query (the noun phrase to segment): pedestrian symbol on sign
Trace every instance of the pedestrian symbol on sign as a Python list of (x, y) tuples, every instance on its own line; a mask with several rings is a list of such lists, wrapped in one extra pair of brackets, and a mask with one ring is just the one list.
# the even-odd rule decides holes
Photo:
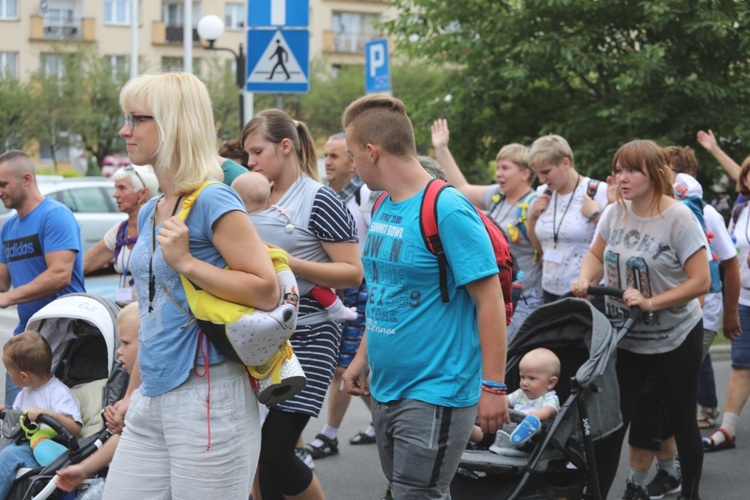
[(284, 64), (285, 61), (288, 61), (288, 52), (280, 45), (280, 41), (276, 39), (277, 46), (276, 50), (270, 58), (277, 57), (277, 62), (272, 69), (271, 74), (268, 78), (268, 80), (272, 80), (274, 76), (276, 69), (280, 66), (286, 75), (286, 80), (290, 80), (290, 76)]
[(307, 83), (307, 78), (281, 31), (276, 31), (248, 78), (247, 82), (256, 83), (274, 81), (293, 83)]

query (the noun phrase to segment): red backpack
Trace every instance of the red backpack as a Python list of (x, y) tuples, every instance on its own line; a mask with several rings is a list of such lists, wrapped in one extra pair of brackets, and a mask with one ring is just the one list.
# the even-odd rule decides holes
[[(421, 203), (420, 216), (420, 228), (423, 239), (428, 250), (437, 257), (440, 277), (440, 287), (442, 302), (449, 302), (447, 282), (447, 261), (438, 230), (437, 217), (437, 203), (440, 193), (445, 189), (452, 186), (440, 179), (433, 179), (426, 186)], [(506, 317), (506, 324), (510, 323), (513, 311), (512, 296), (512, 287), (514, 263), (512, 258), (507, 240), (497, 224), (489, 218), (482, 211), (476, 210), (484, 225), (492, 245), (498, 267), (498, 273), (505, 305)], [(372, 215), (374, 215), (387, 194), (383, 192), (373, 204)]]

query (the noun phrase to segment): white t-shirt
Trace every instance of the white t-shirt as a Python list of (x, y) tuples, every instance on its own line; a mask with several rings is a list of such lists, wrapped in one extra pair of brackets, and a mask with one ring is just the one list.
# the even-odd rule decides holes
[[(542, 290), (555, 295), (561, 295), (570, 291), (570, 283), (578, 279), (583, 258), (592, 242), (596, 225), (588, 220), (581, 212), (583, 201), (589, 186), (590, 178), (581, 176), (577, 189), (563, 196), (556, 192), (552, 194), (549, 204), (540, 216), (535, 225), (535, 233), (543, 249)], [(600, 181), (594, 198), (602, 210), (607, 204), (607, 184)], [(537, 195), (543, 194), (547, 189), (547, 184), (537, 187)], [(557, 243), (555, 243), (555, 234), (557, 234)]]
[[(123, 289), (127, 288), (131, 289), (131, 300), (135, 300), (135, 285), (131, 284), (132, 278), (130, 274), (130, 262), (131, 250), (127, 245), (123, 245), (117, 257), (114, 262), (114, 270), (120, 274), (119, 288)], [(114, 252), (116, 241), (118, 231), (121, 223), (119, 222), (104, 234), (103, 241), (106, 248)], [(122, 300), (123, 304), (130, 301)], [(122, 304), (118, 298), (118, 303)]]
[(739, 304), (750, 307), (750, 267), (746, 265), (748, 256), (750, 252), (750, 203), (747, 203), (742, 209), (737, 219), (737, 223), (730, 222), (729, 230), (730, 234), (735, 236), (736, 242), (736, 246), (739, 250), (738, 259), (740, 263), (740, 278), (741, 284)]
[[(625, 201), (625, 208), (617, 202), (604, 214), (600, 223), (599, 231), (606, 244), (603, 257), (605, 285), (620, 289), (635, 288), (648, 298), (675, 288), (686, 280), (685, 263), (690, 257), (706, 245), (705, 234), (693, 212), (685, 204), (678, 202), (653, 217), (639, 217), (630, 210), (630, 202)], [(668, 352), (678, 347), (701, 319), (702, 313), (698, 300), (694, 299), (685, 304), (655, 311), (651, 320), (647, 313), (617, 347), (639, 354), (651, 354)], [(605, 297), (607, 315), (611, 317), (629, 317), (629, 310), (619, 298)]]
[(68, 387), (55, 377), (53, 377), (44, 385), (36, 389), (29, 387), (23, 388), (16, 398), (13, 405), (14, 410), (28, 410), (39, 408), (50, 410), (71, 417), (75, 422), (82, 423), (79, 402)]
[(359, 190), (360, 204), (357, 203), (357, 197), (352, 195), (345, 205), (352, 215), (356, 226), (360, 253), (364, 251), (364, 244), (370, 222), (370, 212), (371, 206), (369, 202), (371, 191), (364, 183)]
[(508, 405), (517, 411), (527, 414), (540, 409), (546, 406), (552, 406), (555, 410), (559, 412), (560, 408), (558, 395), (556, 395), (556, 391), (552, 390), (541, 396), (535, 399), (530, 399), (524, 394), (522, 389), (518, 389), (508, 396)]
[[(721, 263), (722, 262), (736, 257), (736, 250), (730, 235), (725, 226), (723, 217), (715, 210), (713, 206), (706, 204), (703, 211), (706, 230), (714, 235), (711, 243), (711, 247)], [(717, 331), (721, 328), (723, 312), (723, 296), (722, 292), (706, 294), (703, 310), (703, 326), (705, 330)]]

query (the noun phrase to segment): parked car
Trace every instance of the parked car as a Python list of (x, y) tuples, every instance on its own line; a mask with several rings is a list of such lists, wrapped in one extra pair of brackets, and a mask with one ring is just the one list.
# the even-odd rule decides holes
[[(114, 184), (111, 180), (99, 177), (66, 178), (59, 176), (40, 176), (37, 179), (40, 191), (45, 195), (67, 206), (73, 213), (81, 229), (82, 250), (84, 254), (95, 244), (102, 239), (105, 233), (118, 222), (125, 220), (127, 215), (117, 210), (116, 204), (112, 196), (114, 192)], [(0, 203), (0, 227), (15, 211), (6, 208)]]

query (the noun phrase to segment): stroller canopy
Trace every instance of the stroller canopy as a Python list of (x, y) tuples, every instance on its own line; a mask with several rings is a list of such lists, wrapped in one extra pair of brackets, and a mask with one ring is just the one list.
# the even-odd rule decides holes
[[(116, 366), (115, 357), (119, 344), (116, 334), (116, 318), (119, 308), (106, 298), (85, 294), (67, 294), (46, 305), (31, 317), (26, 326), (27, 330), (38, 331), (49, 343), (53, 353), (52, 372), (56, 373), (68, 351), (71, 343), (86, 338), (92, 339), (106, 350), (106, 373), (93, 378), (107, 378)], [(96, 356), (103, 356), (102, 349), (97, 349)]]

